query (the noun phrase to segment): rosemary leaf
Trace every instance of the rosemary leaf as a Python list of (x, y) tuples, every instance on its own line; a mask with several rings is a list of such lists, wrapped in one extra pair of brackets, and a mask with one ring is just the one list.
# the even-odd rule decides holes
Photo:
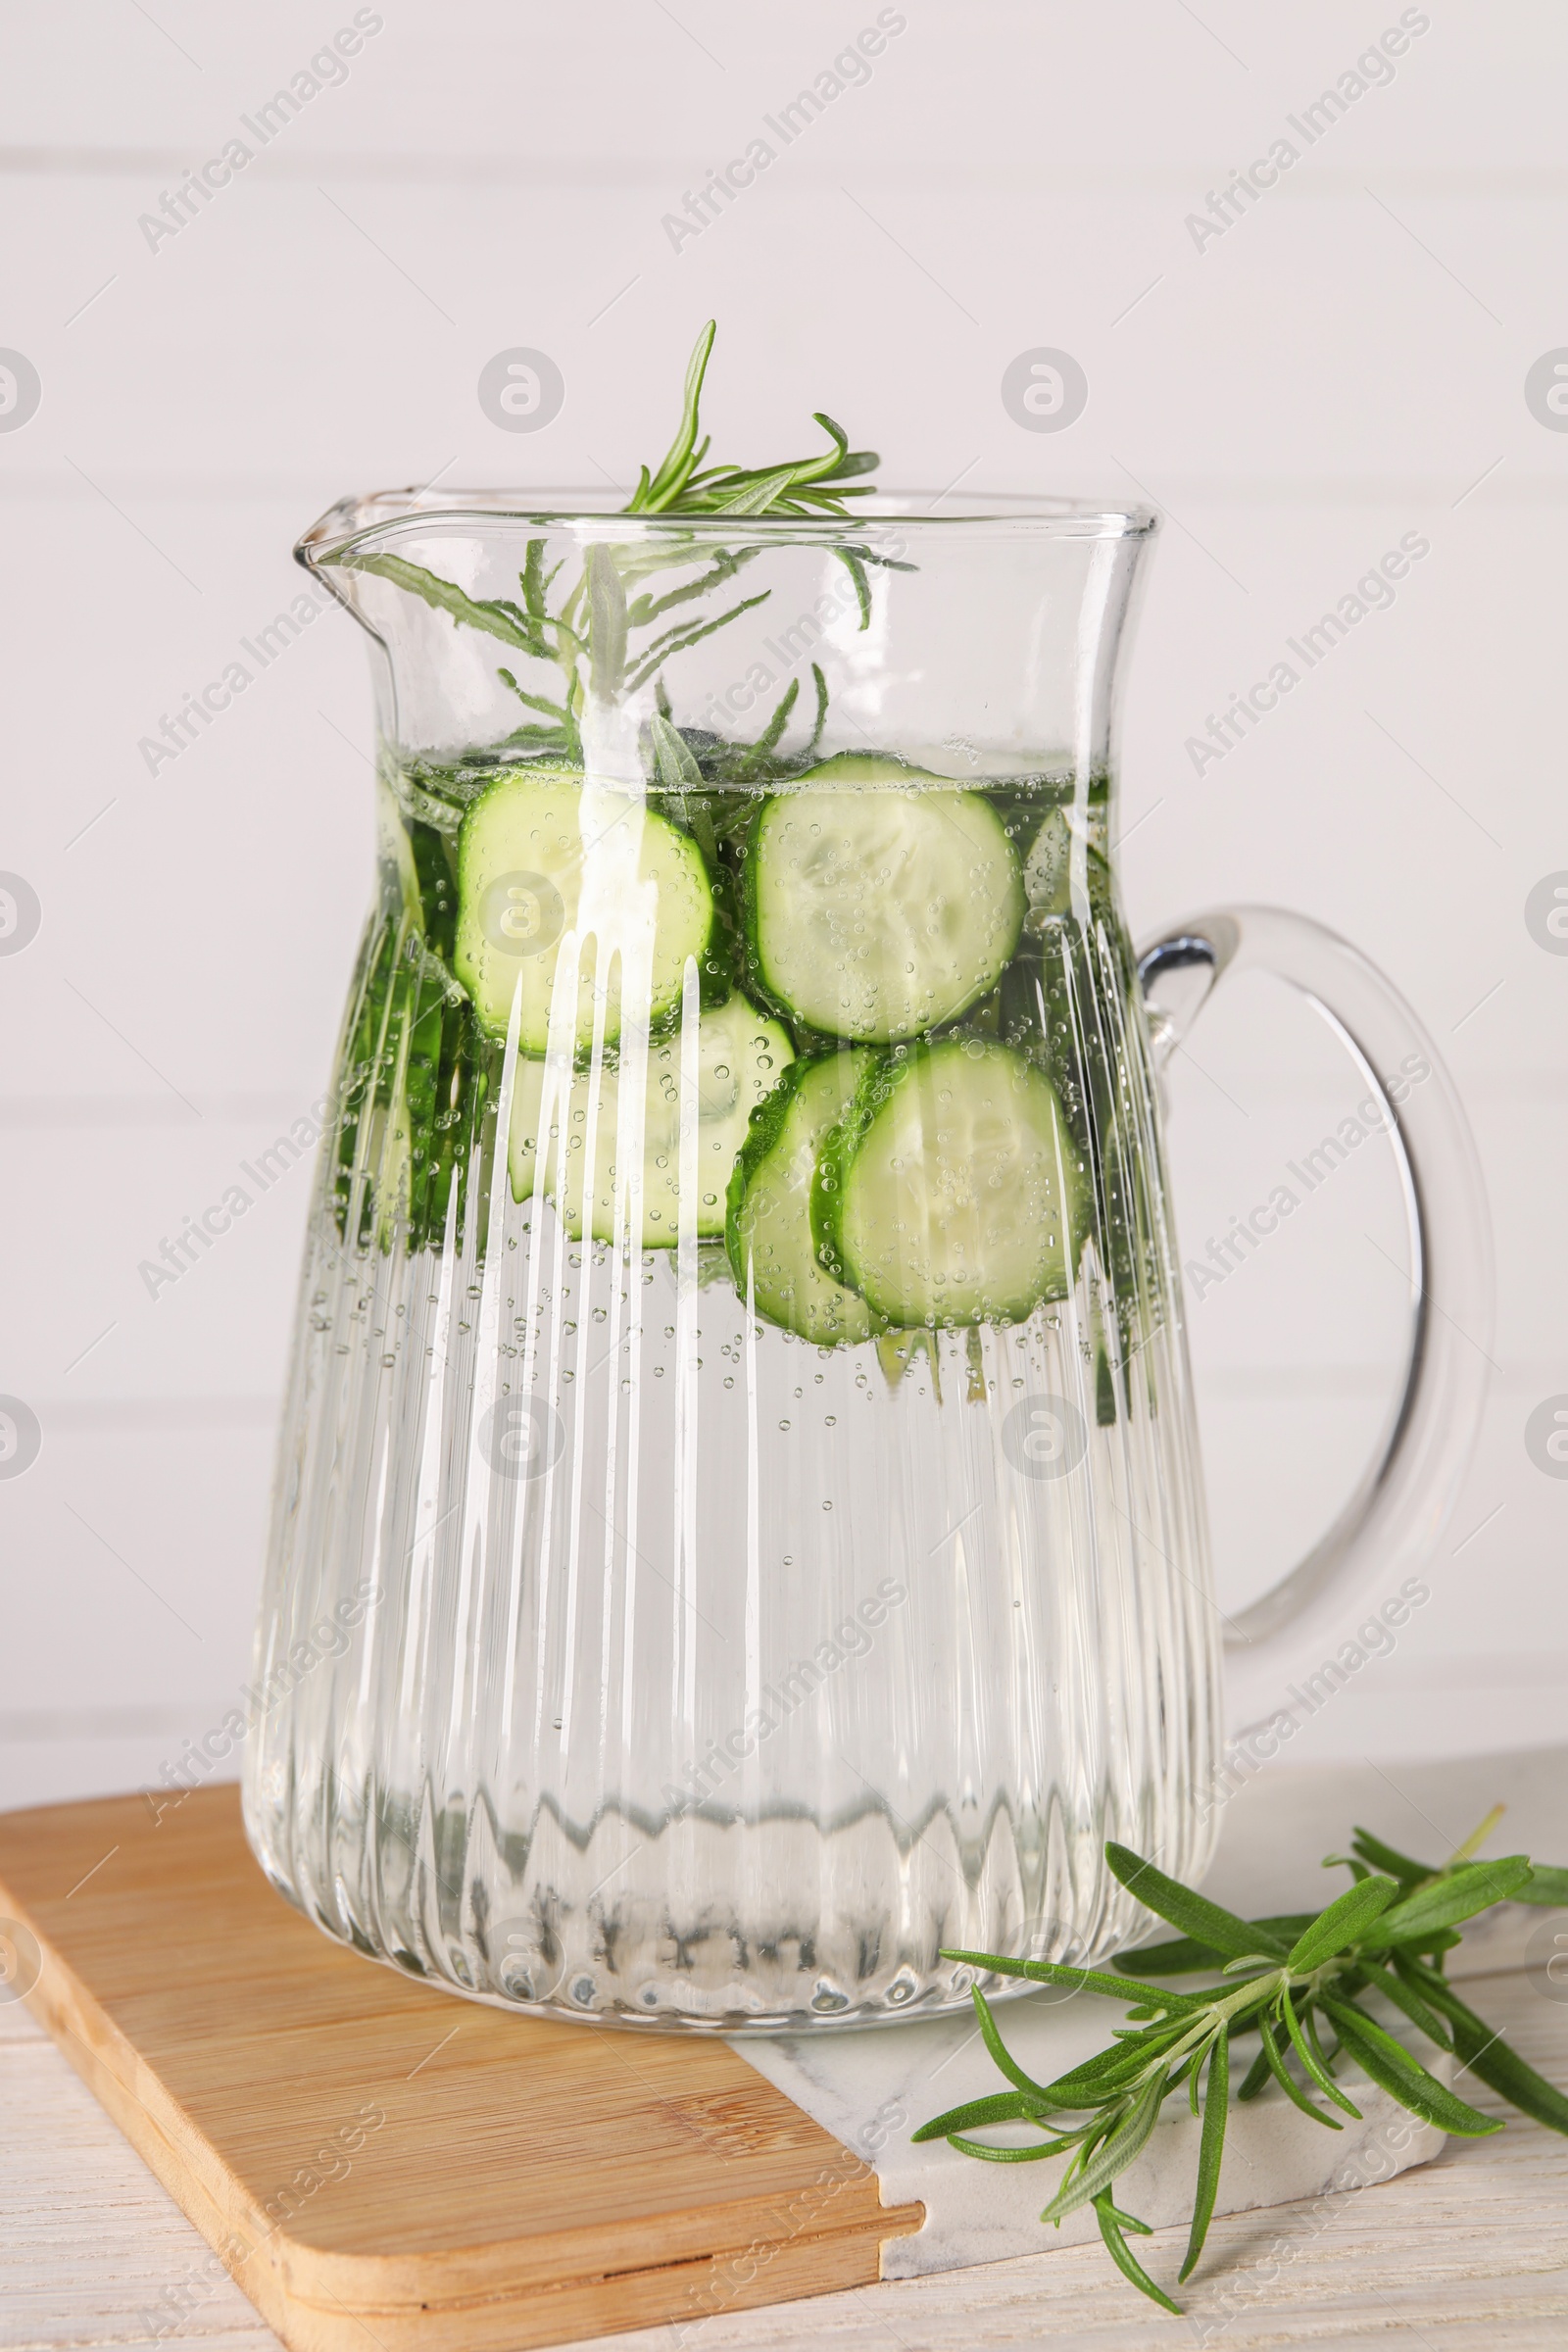
[(1309, 2041), (1294, 1999), (1288, 1994), (1281, 1999), (1280, 2014), (1302, 2070), (1334, 2103), (1354, 2120), (1362, 2120), (1361, 2112), (1335, 2082), (1326, 2065)]
[(764, 590), (758, 595), (742, 601), (717, 617), (703, 623), (691, 623), (671, 630), (639, 658), (637, 666), (625, 680), (625, 690), (630, 693), (641, 686), (665, 660), (699, 642), (767, 599), (772, 591)]
[(1442, 2021), (1415, 1986), (1408, 1982), (1401, 1972), (1402, 1953), (1396, 1951), (1392, 1956), (1392, 1967), (1386, 1967), (1364, 1954), (1358, 1957), (1357, 1976), (1404, 2013), (1432, 2042), (1446, 2051), (1452, 2051), (1453, 2043)]
[(1220, 2176), (1229, 2103), (1229, 2034), (1222, 2027), (1212, 2045), (1204, 2093), (1203, 2116), (1193, 2217), (1187, 2249), (1178, 2278), (1184, 2282), (1200, 2260), (1214, 2208)]
[(742, 515), (765, 514), (790, 487), (793, 479), (793, 467), (786, 466), (751, 479), (740, 477), (736, 483), (725, 491), (712, 493), (710, 512)]
[(1280, 2049), (1271, 2020), (1265, 2016), (1260, 2022), (1263, 2054), (1268, 2070), (1295, 2105), (1326, 2127), (1340, 2132), (1344, 2127), (1340, 2122), (1326, 2113), (1302, 2091), (1290, 2075), (1284, 2054)]
[(1436, 2008), (1451, 2020), (1455, 2049), (1466, 2069), (1522, 2112), (1558, 2132), (1568, 2134), (1568, 2096), (1543, 2078), (1458, 1997), (1438, 1973), (1399, 1953), (1395, 1964), (1401, 1977), (1420, 1985)]
[(628, 603), (628, 626), (634, 629), (644, 627), (668, 610), (706, 595), (732, 577), (761, 550), (754, 548), (724, 552), (698, 577), (658, 597), (640, 596)]
[(1301, 2022), (1315, 2057), (1325, 2074), (1333, 2077), (1333, 2058), (1338, 2054), (1341, 2046), (1336, 2036), (1333, 2050), (1325, 2053), (1317, 2032), (1314, 2008), (1309, 2004), (1303, 2012)]
[(1372, 2019), (1351, 2004), (1325, 1997), (1323, 2004), (1344, 2044), (1371, 2078), (1421, 2120), (1458, 2136), (1476, 2137), (1489, 2135), (1504, 2128), (1500, 2122), (1482, 2115), (1443, 2085)]
[(540, 536), (527, 541), (524, 567), (519, 577), (526, 612), (534, 624), (542, 624), (548, 619), (547, 597), (548, 589), (561, 567), (559, 564), (547, 575), (542, 568), (547, 541)]
[(856, 592), (859, 615), (858, 627), (862, 632), (869, 627), (871, 612), (870, 591), (863, 561), (858, 552), (843, 548), (833, 551), (849, 573)]
[(1060, 1984), (1121, 1999), (1133, 1996), (1164, 2012), (1191, 2012), (1206, 2005), (1203, 1996), (1176, 1992), (1098, 1971), (1036, 1960), (1025, 1960), (943, 1946), (941, 1958), (971, 1964), (987, 1972), (1021, 1977), (1037, 1982)]
[(826, 719), (829, 698), (825, 677), (819, 665), (813, 662), (810, 666), (816, 695), (816, 710), (813, 729), (803, 756), (808, 760), (814, 759), (819, 747)]
[(1038, 2161), (1059, 2155), (1079, 2142), (1093, 2127), (1085, 2126), (1081, 2132), (1044, 2139), (1037, 2143), (1020, 2147), (1008, 2147), (973, 2140), (957, 2132), (949, 2134), (950, 2143), (957, 2152), (989, 2162), (1012, 2164)]
[(1092, 2200), (1133, 2163), (1154, 2130), (1167, 2083), (1158, 2076), (1110, 2132), (1089, 2162), (1062, 2185), (1041, 2215), (1042, 2222), (1056, 2223)]
[(1530, 1860), (1520, 1854), (1489, 1863), (1471, 1863), (1427, 1885), (1384, 1914), (1364, 1940), (1370, 1949), (1382, 1949), (1396, 1943), (1422, 1943), (1429, 1935), (1451, 1927), (1511, 1896), (1532, 1878)]
[(502, 665), (497, 673), (510, 690), (527, 707), (553, 716), (563, 725), (566, 723), (567, 715), (564, 706), (525, 691), (519, 684), (511, 670)]
[(1298, 1936), (1284, 1964), (1294, 1974), (1307, 1974), (1362, 1938), (1363, 1931), (1371, 1927), (1400, 1893), (1398, 1882), (1389, 1877), (1371, 1877), (1350, 1887), (1321, 1913), (1315, 1922)]
[(645, 466), (627, 513), (660, 512), (679, 494), (700, 459), (696, 449), (702, 386), (716, 330), (716, 321), (709, 320), (701, 332), (688, 364), (681, 419), (669, 451), (651, 481)]
[(1141, 1902), (1192, 1937), (1233, 1958), (1251, 1958), (1262, 1946), (1283, 1959), (1288, 1947), (1280, 1937), (1267, 1935), (1173, 1880), (1128, 1848), (1112, 1841), (1105, 1845), (1106, 1858), (1114, 1875)]
[(536, 633), (501, 602), (474, 600), (453, 584), (398, 556), (370, 551), (350, 551), (333, 560), (345, 567), (386, 578), (395, 585), (416, 595), (432, 607), (448, 612), (455, 620), (487, 632), (522, 650), (547, 659), (548, 650)]
[[(1227, 1956), (1212, 1946), (1202, 1944), (1188, 1936), (1139, 1947), (1115, 1957), (1111, 1966), (1121, 1973), (1159, 1977), (1219, 1971)], [(1247, 1923), (1256, 1937), (1292, 1942), (1319, 1917), (1320, 1913), (1305, 1912), (1297, 1914), (1266, 1916)]]
[(1180, 2317), (1182, 2308), (1152, 2280), (1127, 2245), (1120, 2225), (1123, 2219), (1111, 2204), (1107, 2193), (1092, 2199), (1103, 2241), (1113, 2260), (1129, 2281), (1151, 2300), (1168, 2312)]
[(1453, 2028), (1455, 2049), (1465, 2068), (1523, 2114), (1561, 2133), (1568, 2133), (1568, 2098), (1528, 2065), (1499, 2035), (1480, 2021), (1461, 2023), (1456, 2017)]
[(1154, 2234), (1153, 2226), (1148, 2224), (1115, 2206), (1107, 2192), (1103, 2192), (1104, 2207), (1123, 2230), (1147, 2236)]
[(799, 679), (792, 679), (761, 732), (737, 762), (733, 772), (738, 778), (747, 775), (766, 766), (784, 733), (799, 693)]
[(1028, 2093), (1048, 2104), (1058, 2103), (1013, 2060), (1001, 2038), (990, 2007), (979, 1986), (972, 1987), (972, 1998), (985, 2046), (1001, 2072), (1020, 2090)]
[(910, 2134), (911, 2144), (939, 2138), (1007, 2121), (1037, 2120), (1049, 2111), (1054, 2104), (1046, 2094), (1029, 2094), (1014, 2090), (995, 2093), (959, 2105), (920, 2127)]
[(1268, 2049), (1263, 2046), (1253, 2060), (1238, 2091), (1238, 2101), (1250, 2102), (1261, 2092), (1271, 2078), (1271, 2072)]
[(1361, 1860), (1380, 1872), (1384, 1872), (1402, 1882), (1418, 1882), (1435, 1875), (1428, 1865), (1411, 1860), (1362, 1829), (1358, 1828), (1353, 1832), (1352, 1850)]

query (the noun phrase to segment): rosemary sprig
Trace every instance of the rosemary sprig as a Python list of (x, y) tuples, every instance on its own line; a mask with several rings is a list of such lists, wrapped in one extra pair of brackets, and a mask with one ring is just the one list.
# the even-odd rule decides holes
[[(764, 602), (770, 591), (740, 599), (718, 613), (691, 612), (666, 620), (679, 608), (699, 605), (762, 552), (760, 545), (711, 548), (696, 534), (673, 533), (653, 543), (594, 544), (577, 579), (552, 611), (548, 595), (561, 567), (544, 570), (545, 538), (529, 539), (519, 579), (521, 598), (479, 599), (404, 557), (380, 550), (350, 548), (327, 561), (381, 577), (453, 618), (561, 671), (561, 686), (548, 695), (502, 666), (498, 677), (537, 718), (519, 723), (508, 743), (532, 754), (582, 760), (582, 714), (589, 698), (614, 704), (653, 681), (665, 716), (664, 664)], [(681, 416), (673, 441), (657, 470), (643, 466), (625, 515), (671, 517), (845, 517), (848, 500), (871, 494), (858, 478), (877, 468), (877, 453), (850, 450), (847, 433), (823, 413), (814, 416), (831, 444), (823, 454), (756, 467), (703, 464), (711, 442), (700, 434), (700, 401), (716, 329), (711, 319), (703, 328), (688, 364)], [(854, 584), (861, 630), (869, 625), (872, 601), (867, 567), (911, 568), (864, 545), (836, 543), (831, 551)], [(754, 776), (767, 774), (796, 695), (794, 687), (752, 752)], [(660, 574), (684, 568), (696, 576), (651, 594), (640, 584)], [(820, 738), (826, 692), (816, 670), (819, 709), (812, 745)]]
[(844, 514), (844, 500), (869, 495), (869, 487), (853, 482), (853, 477), (873, 471), (880, 462), (876, 452), (850, 452), (848, 436), (826, 414), (814, 413), (813, 419), (829, 437), (831, 448), (821, 456), (753, 468), (719, 465), (698, 471), (710, 444), (708, 438), (698, 442), (700, 398), (717, 325), (710, 319), (700, 334), (688, 365), (681, 420), (665, 458), (652, 476), (647, 466), (641, 467), (637, 487), (623, 512), (630, 514), (733, 514), (738, 515)]
[[(1568, 2099), (1520, 2059), (1455, 1993), (1442, 1972), (1458, 1926), (1504, 1899), (1547, 1905), (1568, 1901), (1568, 1871), (1533, 1866), (1523, 1854), (1484, 1863), (1472, 1858), (1501, 1814), (1497, 1807), (1442, 1866), (1424, 1865), (1358, 1829), (1349, 1854), (1325, 1859), (1350, 1869), (1352, 1884), (1319, 1913), (1242, 1920), (1114, 1841), (1104, 1851), (1117, 1880), (1181, 1936), (1115, 1959), (1114, 1974), (956, 1949), (942, 1955), (986, 1972), (1136, 1999), (1110, 2047), (1050, 2083), (1036, 2083), (1009, 2054), (979, 1985), (972, 1992), (983, 2040), (1011, 2089), (966, 2102), (928, 2122), (911, 2135), (917, 2142), (945, 2136), (960, 2153), (989, 2162), (1032, 2162), (1069, 2153), (1070, 2161), (1041, 2220), (1054, 2224), (1089, 2204), (1108, 2252), (1129, 2282), (1168, 2312), (1182, 2309), (1132, 2254), (1126, 2232), (1150, 2234), (1149, 2226), (1115, 2206), (1111, 2190), (1151, 2138), (1166, 2097), (1181, 2088), (1202, 2121), (1191, 2230), (1177, 2283), (1190, 2277), (1202, 2252), (1216, 2198), (1228, 2117), (1232, 2040), (1255, 2032), (1260, 2045), (1237, 2095), (1248, 2101), (1274, 2081), (1296, 2105), (1332, 2130), (1359, 2111), (1334, 2076), (1341, 2053), (1418, 2119), (1453, 2135), (1480, 2137), (1503, 2129), (1449, 2090), (1359, 2004), (1365, 1991), (1380, 1992), (1437, 2048), (1451, 2055), (1523, 2114), (1568, 2134)], [(969, 2135), (990, 2126), (1018, 2121), (1035, 2127), (1039, 2140), (1001, 2146)], [(1218, 1972), (1222, 1982), (1197, 1994), (1170, 1990), (1147, 1979)], [(1333, 2038), (1325, 2052), (1319, 2018)]]

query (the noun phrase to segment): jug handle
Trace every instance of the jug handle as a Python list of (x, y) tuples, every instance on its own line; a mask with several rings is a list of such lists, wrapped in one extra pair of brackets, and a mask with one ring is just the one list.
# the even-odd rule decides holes
[(1351, 1609), (1376, 1582), (1380, 1602), (1428, 1562), (1457, 1499), (1479, 1427), (1492, 1359), (1493, 1281), (1490, 1218), (1475, 1144), (1455, 1087), (1428, 1033), (1396, 988), (1359, 951), (1323, 925), (1286, 909), (1248, 906), (1214, 910), (1179, 924), (1144, 948), (1138, 961), (1156, 1067), (1175, 1050), (1223, 975), (1250, 968), (1269, 971), (1299, 991), (1342, 1040), (1380, 1108), (1400, 1177), (1410, 1239), (1408, 1359), (1401, 1390), (1363, 1478), (1325, 1534), (1279, 1584), (1228, 1621), (1230, 1720), (1249, 1726), (1286, 1703), (1285, 1674), (1304, 1672), (1348, 1639)]

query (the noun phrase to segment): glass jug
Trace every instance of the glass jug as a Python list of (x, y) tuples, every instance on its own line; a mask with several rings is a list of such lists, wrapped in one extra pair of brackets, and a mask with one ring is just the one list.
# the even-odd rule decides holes
[(1476, 1416), (1487, 1306), (1485, 1215), (1465, 1123), (1428, 1038), (1358, 955), (1302, 917), (1238, 910), (1182, 924), (1137, 961), (1118, 908), (1112, 685), (1149, 515), (1009, 500), (940, 517), (879, 498), (850, 520), (629, 517), (497, 494), (402, 494), (334, 508), (296, 551), (368, 631), (379, 710), (377, 891), (351, 989), (314, 1200), (281, 1446), (244, 1790), (249, 1838), (273, 1884), (333, 1937), (469, 1996), (590, 2022), (732, 2033), (855, 2026), (963, 2003), (972, 1973), (944, 1947), (1088, 1962), (1128, 1941), (1144, 1916), (1102, 1861), (1115, 1838), (1191, 1879), (1208, 1860), (1222, 1730), (1219, 1652), (1155, 1067), (1220, 972), (1257, 960), (1298, 985), (1344, 1033), (1407, 1180), (1413, 1260), (1409, 1377), (1365, 1484), (1309, 1560), (1239, 1624), (1248, 1694), (1266, 1705), (1285, 1620), (1335, 1608), (1367, 1561), (1408, 1566), (1451, 1501)]

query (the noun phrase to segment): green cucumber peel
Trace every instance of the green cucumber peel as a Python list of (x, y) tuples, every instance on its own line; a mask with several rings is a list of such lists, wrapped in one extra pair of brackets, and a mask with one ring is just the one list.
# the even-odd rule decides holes
[(845, 1113), (823, 1141), (811, 1186), (810, 1210), (811, 1237), (819, 1265), (846, 1289), (856, 1289), (844, 1266), (840, 1229), (847, 1173), (867, 1128), (890, 1098), (898, 1068), (910, 1050), (903, 1047), (884, 1051), (868, 1049), (872, 1056)]

